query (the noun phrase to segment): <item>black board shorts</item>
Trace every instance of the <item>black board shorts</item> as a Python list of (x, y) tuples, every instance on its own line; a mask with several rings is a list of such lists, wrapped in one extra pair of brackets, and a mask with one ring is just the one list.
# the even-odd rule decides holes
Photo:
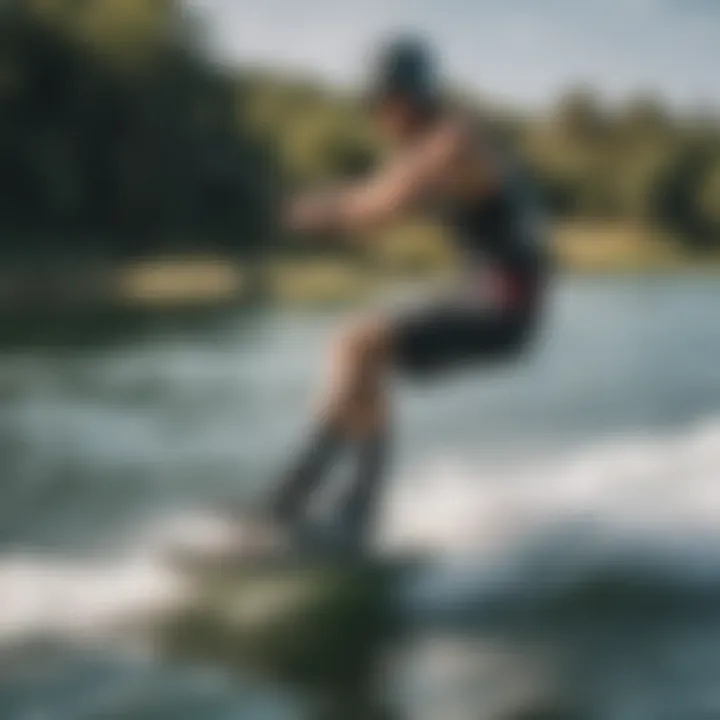
[(414, 309), (396, 314), (391, 320), (392, 355), (395, 368), (409, 375), (426, 375), (476, 365), (508, 360), (520, 355), (533, 339), (538, 324), (539, 304), (534, 294), (528, 301), (514, 305), (489, 306), (483, 303), (473, 303), (463, 293), (457, 296), (435, 300)]

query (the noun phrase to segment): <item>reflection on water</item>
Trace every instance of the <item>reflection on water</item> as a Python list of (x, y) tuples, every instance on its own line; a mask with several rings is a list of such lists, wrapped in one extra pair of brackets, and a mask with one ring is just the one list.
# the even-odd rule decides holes
[[(383, 547), (418, 549), (431, 559), (411, 575), (391, 575), (389, 596), (377, 580), (349, 578), (350, 567), (313, 581), (304, 613), (256, 646), (238, 641), (239, 609), (256, 583), (227, 572), (210, 611), (201, 611), (213, 586), (169, 562), (164, 527), (173, 526), (189, 546), (223, 534), (219, 507), (250, 502), (262, 492), (296, 439), (321, 374), (320, 353), (342, 314), (262, 311), (118, 319), (107, 316), (5, 327), (0, 373), (3, 502), (0, 506), (0, 643), (3, 648), (0, 717), (36, 718), (320, 717), (370, 717), (389, 704), (396, 716), (415, 718), (634, 718), (692, 720), (720, 715), (720, 616), (715, 609), (720, 580), (717, 469), (720, 465), (720, 333), (713, 310), (720, 306), (720, 287), (713, 280), (569, 281), (558, 294), (552, 326), (539, 353), (529, 363), (487, 375), (466, 374), (421, 388), (400, 383), (398, 462), (383, 521)], [(168, 641), (166, 621), (189, 602), (199, 634), (184, 632), (182, 648)], [(129, 649), (122, 627), (150, 611), (161, 616), (149, 629), (145, 616)], [(66, 647), (81, 632), (93, 649)], [(163, 659), (144, 655), (154, 647)]]

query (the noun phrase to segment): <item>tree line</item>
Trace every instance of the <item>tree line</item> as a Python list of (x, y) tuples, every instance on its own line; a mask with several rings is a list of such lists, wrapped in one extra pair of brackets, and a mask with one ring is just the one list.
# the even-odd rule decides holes
[[(309, 80), (284, 78), (276, 73), (220, 66), (205, 50), (202, 24), (178, 2), (167, 0), (8, 0), (0, 6), (0, 245), (3, 255), (23, 255), (123, 257), (192, 250), (218, 250), (244, 256), (275, 246), (280, 239), (277, 228), (278, 204), (287, 189), (363, 172), (375, 162), (383, 147), (353, 99)], [(534, 116), (488, 108), (466, 96), (462, 101), (483, 115), (520, 151), (552, 210), (560, 217), (593, 221), (632, 221), (664, 230), (690, 251), (720, 246), (720, 130), (714, 117), (675, 116), (653, 97), (641, 96), (614, 111), (604, 107), (589, 90), (575, 90), (557, 102), (552, 111)]]
[(3, 251), (7, 254), (46, 253), (71, 256), (118, 257), (202, 248), (251, 252), (268, 236), (274, 190), (272, 150), (244, 131), (241, 115), (241, 88), (237, 78), (206, 58), (201, 45), (201, 31), (180, 5), (168, 0), (74, 0), (12, 0), (0, 6), (0, 225)]

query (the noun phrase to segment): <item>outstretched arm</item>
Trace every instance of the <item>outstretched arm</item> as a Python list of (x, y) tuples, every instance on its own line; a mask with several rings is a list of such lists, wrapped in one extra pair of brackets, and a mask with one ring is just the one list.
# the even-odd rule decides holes
[(467, 146), (465, 130), (453, 125), (448, 125), (439, 129), (417, 146), (412, 148), (367, 179), (344, 188), (303, 198), (291, 205), (287, 219), (290, 229), (313, 232), (356, 231), (388, 221), (412, 208), (446, 183)]

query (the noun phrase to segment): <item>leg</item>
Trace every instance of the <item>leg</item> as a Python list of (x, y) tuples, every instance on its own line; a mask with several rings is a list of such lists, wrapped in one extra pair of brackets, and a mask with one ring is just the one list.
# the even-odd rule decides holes
[(389, 436), (386, 428), (378, 428), (375, 432), (367, 437), (360, 445), (356, 475), (347, 497), (341, 508), (345, 537), (353, 549), (361, 548), (366, 542), (371, 532), (376, 517), (382, 485), (389, 459)]
[(355, 549), (364, 543), (373, 521), (387, 466), (388, 454), (388, 424), (386, 378), (391, 358), (392, 328), (385, 321), (371, 321), (356, 328), (346, 340), (339, 345), (340, 358), (334, 367), (339, 371), (327, 406), (328, 412), (357, 443), (359, 455), (354, 479), (341, 509), (345, 538)]
[(388, 332), (383, 321), (368, 321), (350, 326), (333, 345), (328, 375), (331, 380), (321, 406), (319, 428), (308, 447), (281, 483), (280, 489), (272, 505), (271, 512), (279, 520), (291, 523), (296, 520), (309, 496), (320, 484), (345, 443), (350, 440), (361, 439), (377, 432), (385, 423), (384, 395), (381, 381), (388, 343)]
[(335, 341), (331, 355), (329, 371), (331, 383), (322, 403), (322, 416), (333, 426), (339, 428), (348, 437), (360, 439), (372, 434), (387, 423), (386, 397), (384, 383), (389, 360), (391, 340), (391, 329), (385, 321), (380, 319), (363, 321), (353, 325)]
[(336, 417), (347, 423), (347, 429), (359, 442), (360, 453), (355, 480), (343, 508), (348, 538), (355, 548), (362, 546), (371, 528), (388, 462), (388, 436), (384, 381), (390, 364), (412, 375), (452, 370), (464, 365), (501, 360), (518, 353), (529, 321), (461, 303), (457, 305), (435, 305), (381, 324), (369, 325), (355, 336), (356, 345), (350, 342), (352, 362), (339, 362), (336, 367), (350, 370), (350, 378), (338, 383), (339, 393), (335, 399)]

